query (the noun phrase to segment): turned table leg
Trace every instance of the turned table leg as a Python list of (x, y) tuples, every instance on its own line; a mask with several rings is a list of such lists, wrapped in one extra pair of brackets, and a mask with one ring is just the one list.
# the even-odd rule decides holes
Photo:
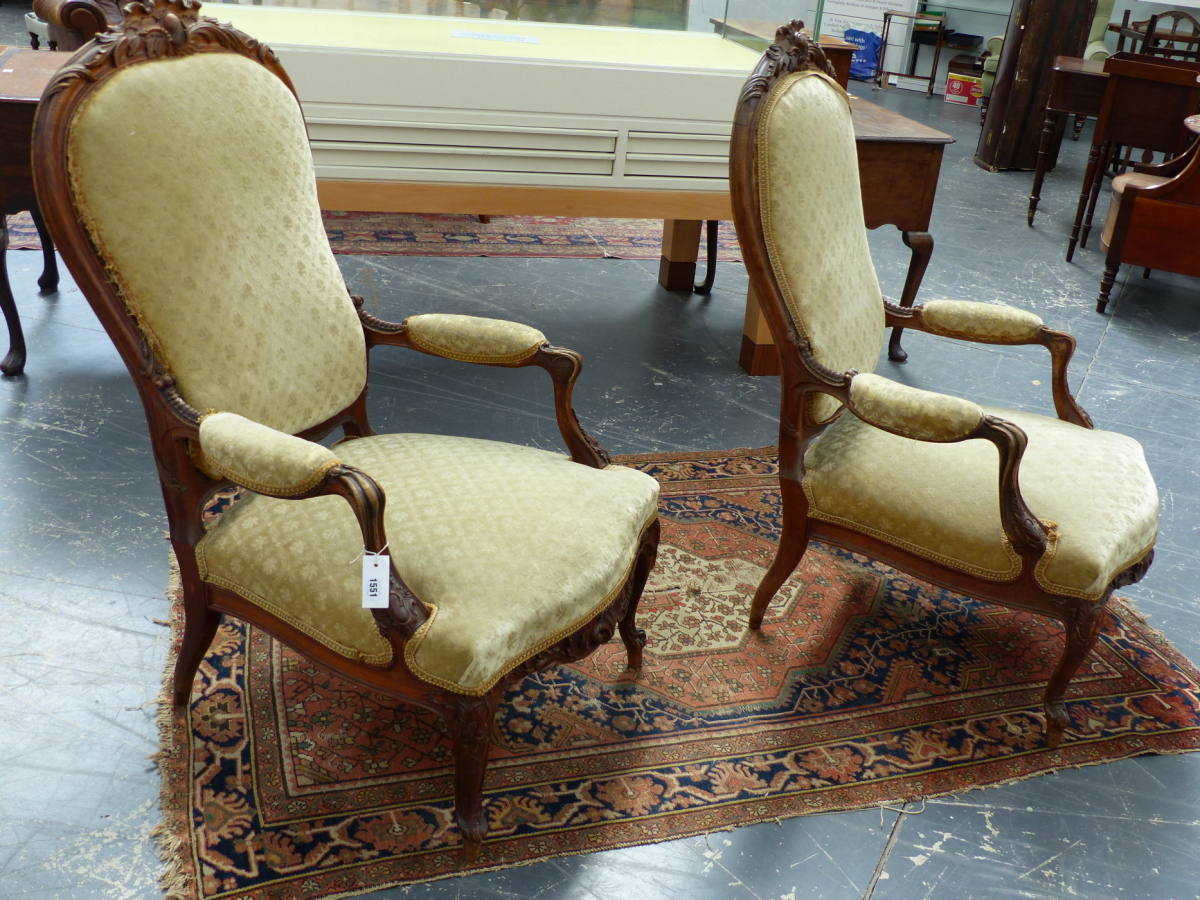
[(1032, 226), (1040, 198), (1040, 194), (1046, 172), (1048, 168), (1051, 150), (1059, 119), (1059, 113), (1055, 111), (1048, 111), (1046, 117), (1039, 149), (1027, 214), (1027, 224)]

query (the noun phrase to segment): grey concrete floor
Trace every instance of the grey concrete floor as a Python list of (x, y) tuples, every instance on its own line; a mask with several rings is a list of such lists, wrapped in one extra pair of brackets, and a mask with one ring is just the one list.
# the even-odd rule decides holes
[[(0, 898), (157, 898), (158, 854), (147, 832), (158, 821), (154, 707), (165, 651), (165, 519), (139, 402), (126, 371), (76, 288), (66, 278), (58, 294), (38, 296), (39, 254), (12, 250), (7, 261), (31, 350), (26, 375), (0, 381), (0, 773)], [(1141, 758), (901, 808), (826, 815), (376, 893), (382, 898), (774, 898), (929, 898), (935, 900), (1066, 897), (1177, 900), (1200, 898), (1200, 755)], [(1087, 145), (1067, 143), (1034, 228), (1024, 225), (1029, 174), (987, 174), (971, 163), (979, 122), (975, 112), (893, 89), (871, 98), (957, 136), (944, 165), (932, 229), (937, 244), (921, 296), (1001, 301), (1032, 310), (1080, 340), (1070, 381), (1100, 427), (1123, 430), (1143, 442), (1163, 498), (1157, 560), (1144, 582), (1123, 592), (1191, 659), (1200, 661), (1200, 484), (1195, 424), (1200, 418), (1200, 282), (1157, 272), (1149, 281), (1123, 271), (1110, 317), (1092, 311), (1102, 263), (1094, 247), (1061, 260)], [(395, 319), (424, 310), (508, 317), (540, 327), (553, 341), (582, 350), (587, 364), (575, 401), (584, 423), (614, 452), (763, 446), (775, 441), (778, 381), (746, 376), (736, 366), (746, 279), (742, 266), (722, 263), (715, 292), (708, 298), (663, 292), (655, 285), (655, 264), (647, 261), (394, 258), (340, 257), (347, 280), (378, 314)], [(377, 429), (463, 433), (556, 448), (548, 385), (532, 371), (489, 371), (384, 349), (373, 360), (370, 405)], [(907, 364), (880, 363), (880, 372), (914, 385), (1051, 414), (1048, 360), (1033, 350), (974, 346), (909, 334)], [(870, 235), (884, 292), (897, 296), (908, 256), (892, 228)]]

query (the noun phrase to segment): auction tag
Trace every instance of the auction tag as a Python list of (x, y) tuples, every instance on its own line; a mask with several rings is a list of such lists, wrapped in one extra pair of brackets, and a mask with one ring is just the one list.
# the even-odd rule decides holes
[(386, 553), (375, 554), (365, 553), (363, 557), (362, 584), (362, 607), (368, 609), (385, 609), (389, 606), (390, 558)]

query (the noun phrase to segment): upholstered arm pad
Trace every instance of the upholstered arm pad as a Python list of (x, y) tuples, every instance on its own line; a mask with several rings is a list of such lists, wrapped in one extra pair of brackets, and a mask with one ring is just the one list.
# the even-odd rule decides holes
[(1026, 311), (1000, 304), (953, 300), (933, 300), (921, 305), (921, 320), (927, 332), (944, 336), (990, 343), (1025, 343), (1034, 339), (1041, 331), (1043, 323), (1039, 316)]
[(938, 442), (951, 442), (963, 439), (976, 430), (984, 419), (983, 410), (975, 403), (948, 395), (912, 388), (873, 374), (865, 373), (854, 376), (851, 383), (848, 405), (852, 412), (865, 422), (889, 432), (921, 441)]
[(547, 341), (544, 334), (535, 328), (510, 321), (461, 315), (443, 314), (423, 314), (410, 317), (404, 322), (410, 341), (421, 350), (436, 355), (465, 362), (502, 364), (518, 362), (531, 356)]
[(200, 425), (200, 447), (205, 468), (257, 493), (278, 497), (294, 497), (308, 492), (319, 484), (330, 470), (341, 463), (329, 448), (273, 429), (233, 413), (212, 413), (202, 418)]

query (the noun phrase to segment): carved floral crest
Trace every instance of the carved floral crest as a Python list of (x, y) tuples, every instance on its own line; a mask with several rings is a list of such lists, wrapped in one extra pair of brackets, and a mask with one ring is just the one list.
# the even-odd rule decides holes
[(816, 41), (801, 32), (805, 24), (800, 20), (792, 20), (777, 29), (775, 40), (765, 51), (752, 76), (744, 85), (739, 103), (763, 96), (773, 82), (783, 75), (798, 71), (815, 70), (834, 76), (834, 70)]

